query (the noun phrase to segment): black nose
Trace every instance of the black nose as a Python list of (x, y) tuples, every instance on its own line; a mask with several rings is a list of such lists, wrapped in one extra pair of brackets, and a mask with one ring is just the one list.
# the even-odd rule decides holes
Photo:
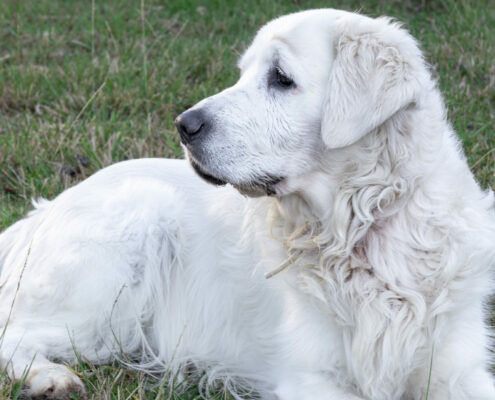
[(185, 144), (187, 144), (198, 137), (200, 134), (204, 134), (206, 121), (204, 117), (203, 111), (199, 109), (195, 110), (186, 111), (181, 114), (177, 117), (175, 121), (175, 125), (181, 137), (181, 141)]

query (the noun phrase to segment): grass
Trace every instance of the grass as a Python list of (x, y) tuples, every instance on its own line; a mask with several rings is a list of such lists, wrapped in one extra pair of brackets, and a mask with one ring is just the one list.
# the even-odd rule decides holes
[[(64, 0), (3, 0), (0, 6), (0, 231), (30, 210), (30, 199), (39, 196), (51, 198), (101, 168), (119, 160), (141, 157), (181, 157), (181, 151), (173, 125), (175, 116), (197, 101), (234, 83), (237, 77), (235, 61), (244, 50), (258, 27), (275, 16), (301, 9), (321, 7), (334, 7), (376, 15), (391, 15), (402, 21), (420, 42), (437, 78), (449, 110), (449, 118), (462, 139), (468, 160), (482, 186), (495, 188), (495, 9), (490, 0), (390, 1), (257, 0), (233, 3), (219, 0), (94, 0), (90, 1)], [(117, 365), (98, 367), (85, 364), (75, 368), (87, 384), (93, 398), (132, 399), (156, 398), (157, 388), (141, 374), (122, 370)], [(19, 388), (10, 384), (0, 375), (3, 396), (15, 398)], [(180, 396), (172, 392), (162, 398), (197, 399), (198, 393), (194, 390)]]

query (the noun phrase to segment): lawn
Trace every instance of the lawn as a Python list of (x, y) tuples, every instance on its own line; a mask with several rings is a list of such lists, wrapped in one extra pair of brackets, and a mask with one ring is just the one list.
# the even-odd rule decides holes
[[(331, 7), (363, 12), (372, 16), (389, 15), (401, 20), (420, 42), (446, 100), (450, 120), (462, 139), (469, 164), (484, 188), (495, 187), (495, 5), (493, 1), (415, 0), (326, 1), (320, 0), (263, 0), (236, 2), (213, 0), (194, 1), (178, 0), (2, 0), (0, 7), (0, 231), (31, 209), (30, 198), (41, 197), (51, 198), (101, 168), (120, 160), (142, 157), (180, 157), (182, 152), (173, 124), (175, 116), (199, 100), (234, 83), (238, 74), (234, 64), (259, 26), (276, 16), (301, 9)], [(87, 384), (94, 399), (198, 398), (196, 389), (180, 395), (170, 388), (157, 386), (140, 374), (123, 370), (116, 366), (99, 367), (84, 365), (75, 367)], [(2, 379), (0, 383), (4, 397), (15, 398), (20, 388)]]

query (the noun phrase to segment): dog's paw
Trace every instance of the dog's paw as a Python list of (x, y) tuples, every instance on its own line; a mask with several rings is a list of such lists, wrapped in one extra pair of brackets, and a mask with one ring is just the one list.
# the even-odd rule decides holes
[(26, 380), (26, 394), (33, 399), (51, 399), (62, 400), (74, 398), (82, 399), (86, 398), (86, 390), (84, 385), (80, 379), (65, 366), (57, 364), (50, 364), (50, 365), (33, 369), (29, 373)]

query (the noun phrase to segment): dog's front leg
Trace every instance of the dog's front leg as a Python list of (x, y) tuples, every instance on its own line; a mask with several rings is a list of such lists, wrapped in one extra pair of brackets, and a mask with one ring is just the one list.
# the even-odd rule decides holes
[(277, 400), (364, 400), (363, 398), (356, 395), (345, 389), (338, 386), (333, 378), (327, 374), (315, 372), (309, 373), (301, 373), (283, 377), (279, 382), (274, 392)]

